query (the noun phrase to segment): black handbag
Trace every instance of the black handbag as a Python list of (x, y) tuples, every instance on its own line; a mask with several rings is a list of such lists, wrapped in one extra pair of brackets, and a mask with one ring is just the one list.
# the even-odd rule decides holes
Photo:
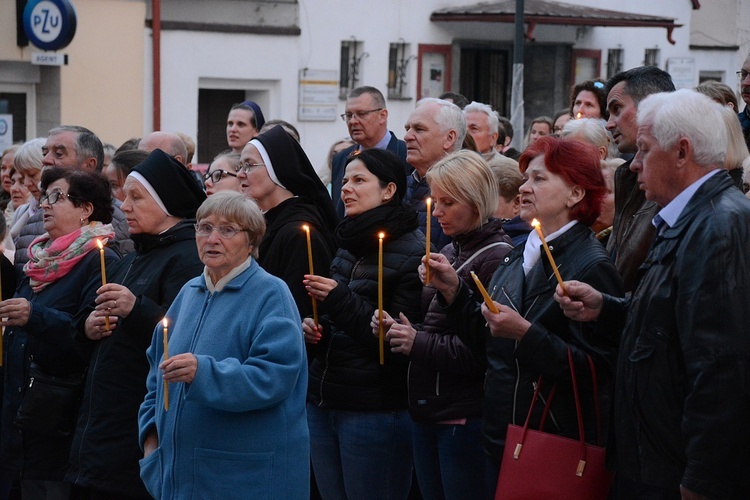
[(73, 432), (82, 398), (86, 377), (85, 373), (67, 376), (55, 376), (44, 372), (36, 363), (32, 362), (29, 368), (29, 383), (14, 420), (15, 425), (25, 431), (60, 437), (68, 436)]

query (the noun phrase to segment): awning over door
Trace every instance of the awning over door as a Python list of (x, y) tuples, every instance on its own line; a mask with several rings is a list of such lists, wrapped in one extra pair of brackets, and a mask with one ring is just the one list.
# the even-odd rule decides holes
[[(684, 25), (674, 23), (676, 19), (633, 13), (601, 9), (546, 0), (525, 0), (524, 9), (524, 20), (528, 27), (526, 37), (532, 41), (535, 27), (540, 24), (551, 25), (606, 27), (648, 27), (665, 28), (667, 32), (667, 40), (672, 44), (676, 44), (671, 35), (674, 29)], [(467, 6), (446, 8), (434, 11), (429, 19), (434, 22), (482, 22), (513, 23), (515, 18), (515, 0), (506, 0), (501, 2), (483, 3)]]

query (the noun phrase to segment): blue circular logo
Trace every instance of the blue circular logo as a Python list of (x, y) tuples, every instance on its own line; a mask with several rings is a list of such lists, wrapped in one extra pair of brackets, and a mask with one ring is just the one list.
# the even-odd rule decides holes
[(30, 0), (26, 5), (23, 15), (23, 27), (28, 38), (37, 47), (44, 50), (56, 50), (66, 47), (72, 40), (75, 34), (77, 21), (75, 10), (69, 0)]
[(0, 136), (4, 135), (7, 133), (8, 129), (8, 124), (6, 120), (2, 118), (0, 118)]

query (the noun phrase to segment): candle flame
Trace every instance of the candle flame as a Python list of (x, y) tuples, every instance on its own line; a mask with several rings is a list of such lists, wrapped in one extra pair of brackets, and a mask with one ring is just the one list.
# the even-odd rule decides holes
[(384, 232), (380, 232), (378, 235), (379, 239), (384, 239), (385, 235), (385, 233)]
[(99, 248), (99, 249), (103, 249), (103, 244), (101, 240), (97, 239), (96, 242), (97, 240), (97, 244)]
[(431, 197), (427, 197), (426, 200), (427, 207), (430, 207), (432, 202), (432, 198)]
[(309, 232), (310, 229), (308, 225), (306, 224), (302, 226), (303, 230), (307, 232)]
[(539, 227), (540, 225), (539, 221), (535, 218), (534, 218), (531, 223), (532, 226), (535, 227)]
[(576, 119), (581, 119), (582, 115), (581, 111), (580, 113), (579, 111), (576, 116)]
[(164, 329), (165, 328), (169, 327), (168, 326), (168, 321), (166, 317), (164, 317), (162, 321)]

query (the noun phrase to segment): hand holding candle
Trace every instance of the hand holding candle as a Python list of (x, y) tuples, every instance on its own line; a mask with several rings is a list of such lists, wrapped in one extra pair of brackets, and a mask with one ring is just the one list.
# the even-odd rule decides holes
[[(102, 286), (107, 285), (106, 276), (106, 270), (105, 263), (104, 248), (103, 244), (101, 240), (97, 240), (97, 244), (99, 248), (100, 254), (100, 258), (101, 276)], [(110, 329), (109, 314), (108, 311), (105, 316), (105, 326), (107, 331), (111, 330)]]
[(533, 219), (531, 224), (536, 230), (541, 240), (544, 249), (551, 265), (554, 273), (561, 288), (564, 294), (566, 294), (564, 283), (547, 243), (543, 234), (540, 223), (537, 219)]
[[(309, 225), (306, 224), (302, 226), (306, 234), (307, 248), (309, 268), (309, 274), (314, 275), (313, 257), (312, 250), (310, 229)], [(312, 297), (313, 322), (317, 327), (319, 324), (318, 318), (317, 303), (316, 299)]]
[[(165, 361), (169, 358), (168, 351), (168, 321), (166, 317), (162, 320), (163, 328), (163, 350), (164, 352), (163, 361)], [(164, 410), (168, 411), (169, 407), (169, 403), (168, 382), (164, 379)]]
[(425, 285), (429, 285), (431, 280), (429, 260), (430, 260), (431, 244), (431, 214), (432, 200), (430, 196), (426, 200), (426, 248), (425, 275), (426, 273), (425, 281)]
[(500, 312), (499, 311), (494, 302), (487, 291), (474, 271), (471, 271), (470, 274), (474, 281), (479, 291), (482, 295), (484, 299), (486, 305), (490, 311), (496, 314)]
[(379, 315), (378, 313), (379, 328), (378, 334), (379, 348), (379, 359), (380, 365), (384, 365), (384, 334), (383, 319), (384, 321), (383, 312), (383, 240), (386, 233), (380, 232), (378, 236), (379, 240), (378, 259), (378, 307)]

